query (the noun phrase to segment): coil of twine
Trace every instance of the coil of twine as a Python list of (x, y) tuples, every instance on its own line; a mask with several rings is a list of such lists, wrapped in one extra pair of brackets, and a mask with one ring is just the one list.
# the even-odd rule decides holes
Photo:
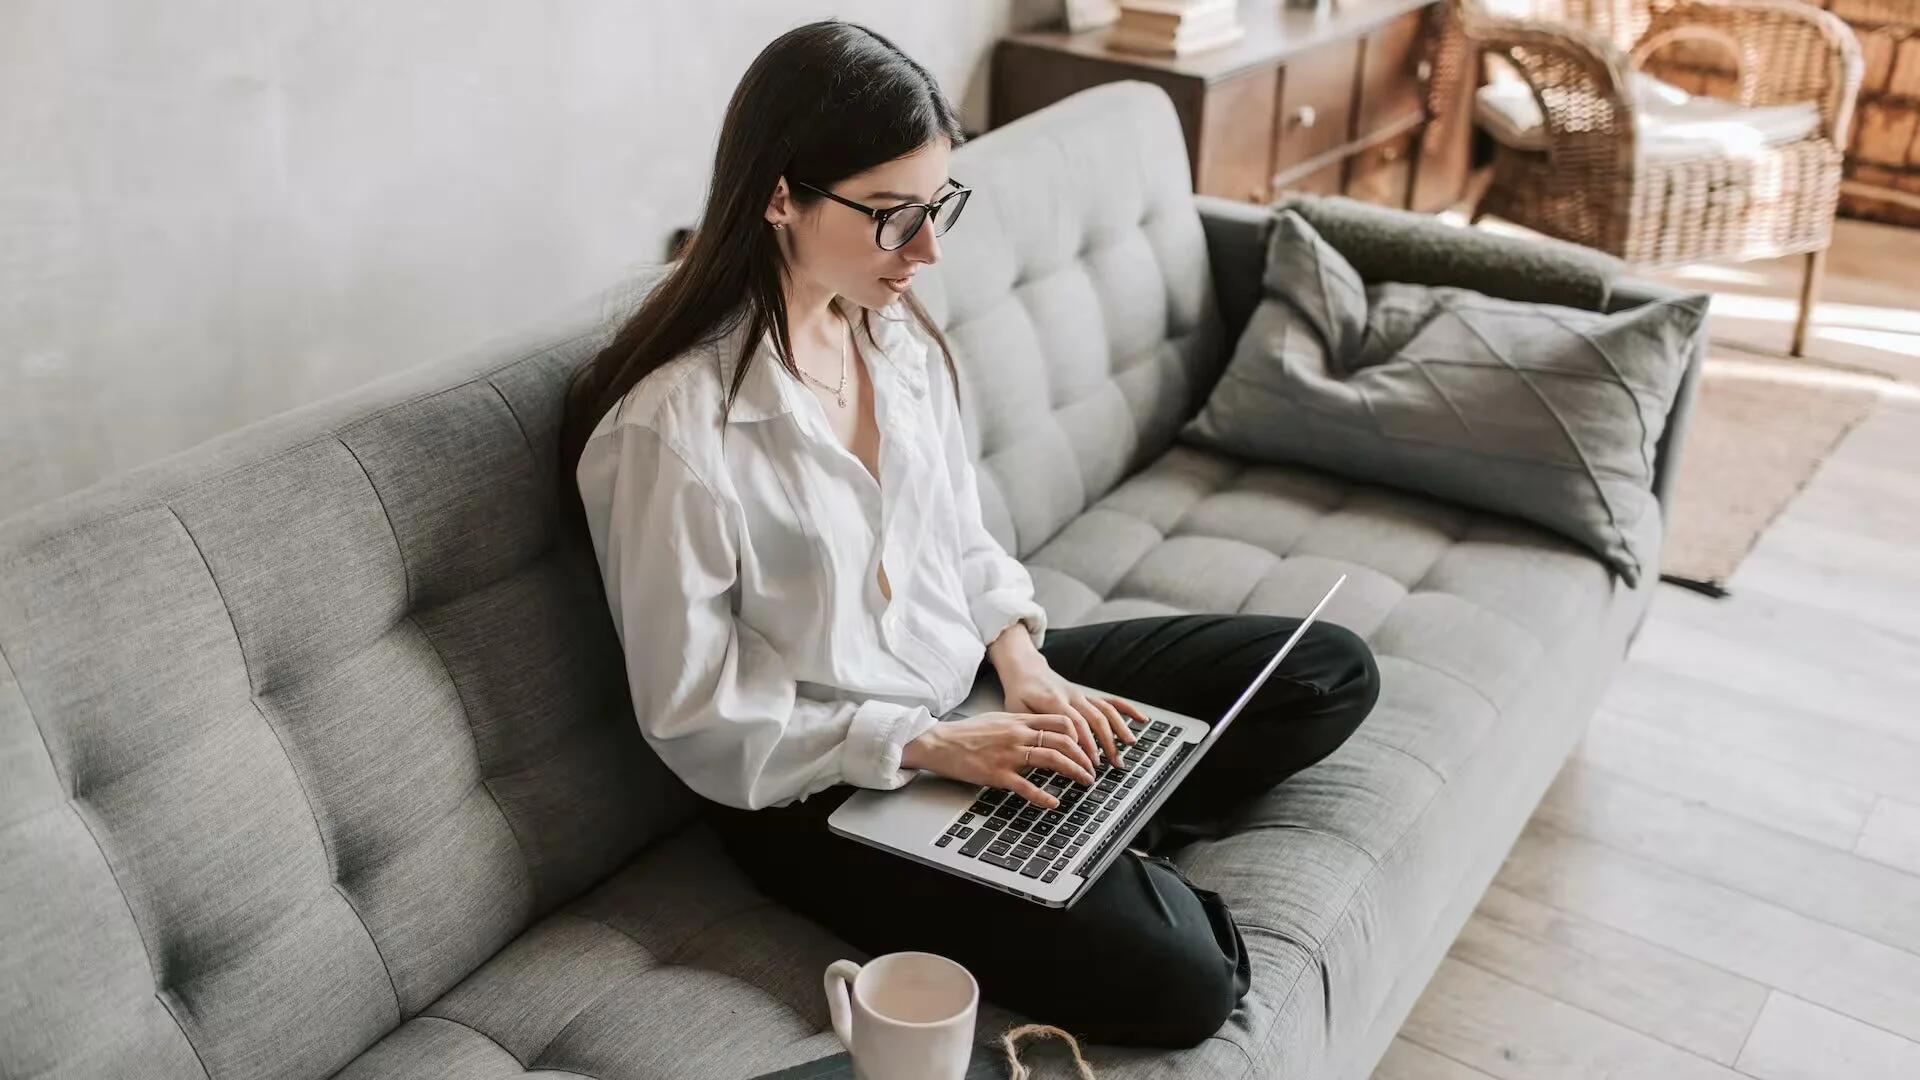
[(1011, 1028), (1002, 1033), (999, 1040), (1006, 1056), (1010, 1080), (1029, 1080), (1032, 1075), (1030, 1069), (1020, 1061), (1017, 1046), (1023, 1040), (1031, 1038), (1050, 1037), (1059, 1039), (1066, 1043), (1072, 1055), (1079, 1080), (1097, 1080), (1093, 1070), (1083, 1057), (1076, 1039), (1069, 1033), (1053, 1025), (1039, 1024), (1026, 1024)]

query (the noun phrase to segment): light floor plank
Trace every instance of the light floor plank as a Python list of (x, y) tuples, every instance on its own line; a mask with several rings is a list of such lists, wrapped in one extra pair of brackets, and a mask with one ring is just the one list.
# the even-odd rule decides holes
[(1453, 958), (1444, 960), (1402, 1031), (1403, 1037), (1455, 1061), (1464, 1062), (1500, 1080), (1588, 1080), (1597, 1076), (1618, 1080), (1737, 1080), (1732, 1070)]
[(1664, 722), (1611, 712), (1603, 705), (1576, 754), (1581, 759), (1660, 790), (1688, 796), (1700, 802), (1845, 851), (1850, 851), (1875, 803), (1876, 793), (1811, 775), (1806, 768), (1775, 761), (1742, 748), (1694, 738)]
[(1372, 1074), (1371, 1080), (1493, 1080), (1486, 1073), (1447, 1058), (1435, 1052), (1401, 1038), (1396, 1038)]
[(1488, 891), (1451, 951), (1455, 958), (1592, 1013), (1722, 1064), (1733, 1064), (1769, 993), (1766, 987), (1583, 918), (1566, 913), (1496, 886)]
[(1836, 715), (1896, 738), (1920, 742), (1920, 722), (1914, 718), (1914, 701), (1920, 701), (1920, 665), (1915, 665), (1916, 643), (1900, 635), (1812, 608), (1745, 591), (1724, 602), (1671, 587), (1658, 591), (1648, 619), (1630, 653), (1634, 661), (1692, 676), (1738, 692), (1770, 698), (1790, 708), (1822, 715)]
[[(1898, 459), (1878, 460), (1829, 459), (1787, 511), (1803, 518), (1845, 523), (1848, 530), (1860, 536), (1897, 545), (1909, 544), (1920, 528), (1920, 478), (1896, 465)], [(1879, 438), (1876, 430), (1856, 428), (1854, 433), (1864, 439)]]
[(1863, 857), (1920, 875), (1920, 806), (1886, 797), (1879, 802), (1867, 821), (1855, 850)]
[(1851, 533), (1909, 547), (1920, 523), (1920, 478), (1909, 466), (1920, 450), (1920, 403), (1904, 395), (1884, 398), (1878, 407), (1850, 432), (1785, 512), (1792, 516), (1844, 525)]
[(1495, 880), (1501, 885), (1541, 903), (1552, 905), (1910, 1038), (1920, 1037), (1920, 956), (1752, 897), (1533, 821), (1528, 826)]
[(1920, 636), (1920, 559), (1915, 559), (1913, 546), (1826, 523), (1810, 511), (1778, 519), (1755, 549), (1740, 566), (1730, 585), (1851, 618), (1911, 636)]
[(1547, 792), (1533, 818), (1536, 822), (1604, 845), (1920, 955), (1920, 877), (1846, 851), (1840, 851), (1710, 808), (1681, 795), (1657, 791), (1591, 765), (1576, 762), (1564, 770)]
[(1771, 995), (1750, 1040), (1738, 1060), (1738, 1070), (1758, 1080), (1913, 1080), (1920, 1075), (1920, 1044), (1793, 997), (1776, 992)]
[(1601, 705), (1608, 714), (1621, 714), (1648, 721), (1702, 748), (1700, 752), (1711, 756), (1729, 748), (1746, 751), (1818, 778), (1824, 778), (1875, 793), (1920, 802), (1920, 741), (1902, 738), (1838, 715), (1817, 713), (1790, 707), (1773, 700), (1644, 663), (1629, 661), (1619, 669)]

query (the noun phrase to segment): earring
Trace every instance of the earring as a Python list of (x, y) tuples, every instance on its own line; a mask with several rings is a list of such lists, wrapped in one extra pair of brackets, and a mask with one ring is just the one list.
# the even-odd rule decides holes
[(784, 223), (773, 223), (773, 228), (777, 230), (781, 230), (785, 228)]

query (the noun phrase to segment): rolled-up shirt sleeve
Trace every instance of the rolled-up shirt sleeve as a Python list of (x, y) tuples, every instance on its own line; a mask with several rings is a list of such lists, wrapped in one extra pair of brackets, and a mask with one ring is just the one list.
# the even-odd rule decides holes
[(938, 347), (929, 345), (927, 376), (932, 403), (941, 431), (943, 454), (954, 494), (962, 562), (962, 577), (973, 621), (983, 643), (990, 645), (1015, 621), (1024, 622), (1036, 646), (1043, 642), (1047, 627), (1046, 610), (1036, 601), (1031, 577), (1025, 567), (1005, 550), (984, 524), (978, 492), (976, 470), (968, 448), (951, 377), (940, 362)]
[[(635, 714), (646, 740), (667, 766), (700, 796), (747, 810), (791, 802), (841, 782), (883, 790), (903, 786), (914, 774), (899, 767), (903, 746), (935, 723), (928, 708), (881, 700), (827, 701), (804, 696), (782, 657), (765, 638), (734, 615), (733, 594), (738, 572), (738, 545), (724, 504), (678, 452), (652, 428), (629, 424), (599, 437), (620, 440), (611, 451), (582, 461), (581, 488), (613, 493), (604, 524), (588, 519), (622, 646)], [(610, 470), (611, 475), (589, 476), (588, 470)]]

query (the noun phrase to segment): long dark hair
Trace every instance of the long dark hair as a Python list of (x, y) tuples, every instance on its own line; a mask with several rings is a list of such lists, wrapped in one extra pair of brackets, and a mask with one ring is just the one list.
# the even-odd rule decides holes
[[(593, 428), (642, 379), (687, 350), (725, 336), (746, 320), (748, 348), (730, 386), (724, 410), (730, 407), (769, 327), (782, 363), (797, 378), (782, 285), (790, 269), (764, 212), (780, 176), (787, 176), (793, 201), (804, 209), (822, 198), (790, 183), (799, 179), (823, 188), (946, 137), (956, 147), (965, 137), (954, 110), (929, 72), (886, 38), (858, 24), (826, 19), (787, 31), (764, 48), (741, 78), (724, 115), (703, 219), (679, 257), (605, 348), (576, 372), (568, 388), (559, 459), (562, 500), (584, 532), (584, 515), (575, 478), (578, 459)], [(902, 295), (909, 313), (941, 351), (958, 396), (958, 378), (949, 346), (912, 292)]]

